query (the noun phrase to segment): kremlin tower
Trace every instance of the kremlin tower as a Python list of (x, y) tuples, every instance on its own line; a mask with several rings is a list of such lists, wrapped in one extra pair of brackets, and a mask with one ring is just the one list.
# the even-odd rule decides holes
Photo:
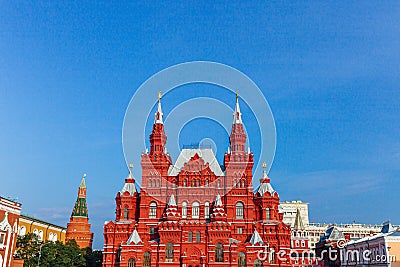
[(88, 247), (92, 248), (93, 237), (93, 233), (90, 232), (90, 228), (87, 205), (86, 202), (86, 184), (85, 180), (86, 174), (84, 174), (80, 185), (78, 191), (78, 196), (73, 210), (70, 218), (70, 222), (67, 224), (66, 241), (74, 239), (80, 248), (84, 248)]

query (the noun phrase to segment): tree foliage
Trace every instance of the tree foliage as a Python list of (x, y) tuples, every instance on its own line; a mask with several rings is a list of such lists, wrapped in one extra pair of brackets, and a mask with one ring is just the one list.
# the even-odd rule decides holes
[(24, 260), (24, 267), (35, 267), (39, 265), (41, 267), (85, 267), (89, 266), (92, 267), (102, 266), (100, 261), (100, 265), (88, 265), (90, 260), (94, 259), (93, 252), (89, 249), (80, 249), (75, 240), (69, 240), (64, 244), (58, 241), (54, 242), (49, 241), (43, 242), (39, 242), (37, 235), (31, 233), (26, 235), (18, 237), (17, 246), (16, 257)]

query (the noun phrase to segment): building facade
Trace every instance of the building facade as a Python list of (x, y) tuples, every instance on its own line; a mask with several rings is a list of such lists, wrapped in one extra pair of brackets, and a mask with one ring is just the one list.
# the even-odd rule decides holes
[(297, 214), (297, 208), (299, 209), (302, 222), (303, 222), (305, 234), (308, 236), (310, 249), (315, 250), (317, 241), (318, 243), (321, 236), (324, 236), (327, 230), (332, 226), (334, 226), (345, 235), (349, 236), (350, 239), (359, 239), (364, 237), (371, 236), (381, 231), (382, 225), (380, 224), (362, 224), (358, 223), (340, 224), (317, 223), (309, 222), (308, 203), (299, 200), (295, 201), (289, 201), (281, 202), (280, 205), (283, 211), (284, 217), (283, 222), (289, 225), (293, 228), (294, 227)]
[(375, 267), (379, 266), (386, 267), (396, 267), (400, 266), (400, 228), (393, 228), (388, 221), (383, 225), (381, 233), (372, 236), (368, 236), (357, 240), (352, 240), (350, 241), (340, 248), (340, 253), (341, 265), (346, 267), (351, 266), (368, 266)]
[(29, 216), (21, 214), (19, 221), (18, 228), (18, 235), (22, 236), (26, 234), (33, 233), (37, 235), (40, 241), (54, 241), (52, 242), (59, 241), (65, 243), (66, 232), (66, 228)]
[(237, 97), (231, 133), (229, 138), (230, 146), (224, 157), (224, 161), (221, 167), (211, 149), (197, 147), (183, 149), (174, 164), (166, 149), (167, 136), (165, 135), (160, 96), (150, 139), (150, 152), (146, 151), (141, 157), (142, 179), (142, 186), (139, 193), (136, 188), (131, 169), (122, 189), (116, 196), (116, 219), (104, 224), (104, 244), (103, 267), (121, 267), (180, 266), (184, 267), (227, 266), (290, 266), (289, 256), (291, 231), (289, 226), (283, 223), (283, 214), (279, 206), (279, 195), (272, 187), (265, 171), (255, 194), (252, 182), (253, 154), (246, 146), (246, 138), (239, 105)]
[(92, 248), (93, 237), (93, 233), (91, 231), (91, 227), (89, 223), (88, 210), (86, 200), (86, 183), (85, 179), (86, 175), (85, 173), (80, 184), (78, 191), (78, 196), (76, 201), (70, 218), (70, 222), (67, 225), (66, 237), (66, 241), (74, 239), (80, 248), (84, 248), (88, 247)]
[(18, 223), (20, 215), (21, 208), (21, 204), (11, 200), (4, 198), (0, 197), (0, 267), (6, 267), (13, 266), (13, 257), (16, 245), (17, 232), (18, 228)]

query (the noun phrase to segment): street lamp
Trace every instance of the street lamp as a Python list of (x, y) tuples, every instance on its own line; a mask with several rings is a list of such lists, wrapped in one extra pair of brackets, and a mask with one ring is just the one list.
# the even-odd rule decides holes
[(47, 244), (46, 243), (42, 243), (40, 246), (39, 250), (39, 254), (37, 267), (40, 267), (40, 265), (41, 251), (43, 246)]

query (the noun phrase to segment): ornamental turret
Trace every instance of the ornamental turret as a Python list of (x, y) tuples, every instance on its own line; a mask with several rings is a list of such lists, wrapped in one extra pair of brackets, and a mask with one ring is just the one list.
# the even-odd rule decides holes
[(116, 220), (119, 221), (131, 222), (135, 220), (138, 216), (137, 211), (137, 205), (138, 193), (135, 184), (135, 180), (132, 173), (133, 168), (133, 164), (131, 162), (129, 165), (129, 172), (128, 176), (125, 180), (125, 183), (121, 191), (117, 193), (116, 200)]

